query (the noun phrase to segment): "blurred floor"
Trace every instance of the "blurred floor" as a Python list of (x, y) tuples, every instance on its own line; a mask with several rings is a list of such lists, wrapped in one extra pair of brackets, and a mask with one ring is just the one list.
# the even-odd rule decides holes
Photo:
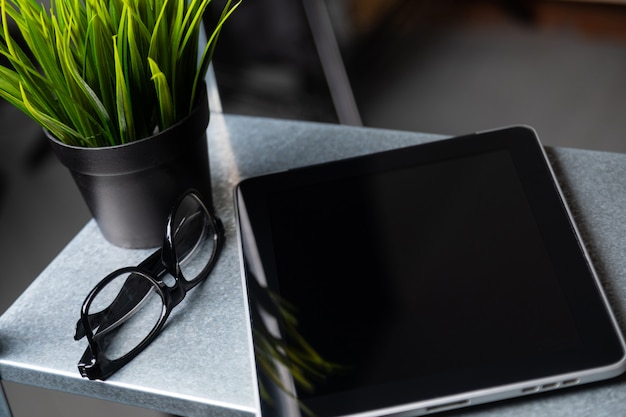
[[(533, 13), (501, 7), (502, 2), (473, 2), (413, 1), (414, 5), (385, 21), (367, 21), (369, 38), (355, 32), (354, 21), (347, 25), (348, 7), (338, 7), (350, 1), (331, 3), (335, 27), (364, 124), (368, 126), (448, 134), (459, 134), (510, 124), (524, 123), (534, 126), (545, 144), (622, 152), (626, 152), (626, 23), (625, 6), (566, 5), (552, 1)], [(0, 204), (0, 250), (3, 272), (0, 278), (0, 314), (4, 311), (91, 217), (65, 168), (42, 147), (41, 130), (16, 110), (0, 102)], [(226, 29), (216, 57), (217, 78), (225, 112), (261, 116), (337, 123), (337, 117), (301, 11), (285, 6), (290, 0), (266, 0), (283, 11), (269, 19), (252, 7), (246, 17), (245, 7), (256, 2), (243, 3), (240, 25), (231, 25), (239, 40), (233, 40)], [(94, 417), (109, 415), (156, 416), (161, 414), (4, 382), (16, 417), (39, 415), (68, 417), (88, 414)], [(257, 36), (254, 43), (245, 48), (251, 36), (246, 30), (247, 26), (269, 35), (267, 40)], [(620, 18), (618, 25), (597, 17), (609, 14)], [(360, 5), (373, 4), (377, 1), (354, 0)], [(592, 25), (594, 18), (605, 23)], [(230, 54), (222, 52), (231, 45)]]

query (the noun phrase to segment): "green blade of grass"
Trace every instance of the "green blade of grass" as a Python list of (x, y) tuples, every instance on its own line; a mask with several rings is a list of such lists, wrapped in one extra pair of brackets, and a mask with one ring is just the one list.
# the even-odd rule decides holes
[(176, 121), (175, 107), (172, 98), (172, 94), (165, 75), (160, 69), (157, 63), (149, 57), (149, 63), (152, 74), (152, 79), (154, 82), (156, 88), (159, 105), (159, 111), (160, 125), (162, 129), (173, 125)]
[(125, 143), (135, 140), (133, 126), (132, 107), (128, 93), (122, 61), (118, 47), (118, 39), (115, 35), (113, 39), (114, 45), (115, 73), (116, 99), (120, 142)]
[(81, 135), (73, 129), (53, 118), (48, 117), (46, 114), (41, 112), (30, 103), (22, 86), (20, 86), (22, 96), (22, 100), (25, 106), (31, 114), (35, 116), (36, 120), (41, 121), (44, 127), (60, 140), (64, 141), (73, 142), (73, 138), (80, 137)]
[[(72, 97), (76, 99), (88, 112), (94, 114), (98, 120), (98, 123), (91, 123), (90, 126), (82, 123), (84, 130), (88, 136), (93, 136), (103, 132), (109, 136), (112, 134), (112, 120), (107, 109), (93, 90), (81, 76), (75, 62), (71, 61), (66, 53), (65, 66), (66, 72), (69, 76), (68, 83), (72, 82)], [(66, 48), (70, 48), (69, 41), (69, 37), (66, 41)]]
[[(129, 9), (127, 15), (127, 34), (126, 41), (128, 45), (127, 51), (128, 55), (128, 64), (127, 77), (129, 77), (129, 84), (133, 87), (130, 92), (132, 102), (144, 102), (152, 99), (149, 76), (145, 54), (147, 51), (144, 47), (147, 43), (150, 35), (142, 26), (144, 25), (136, 19), (139, 17), (136, 10), (130, 10), (130, 6), (125, 6)], [(151, 134), (154, 128), (151, 118), (151, 110), (150, 106), (141, 106), (133, 108), (136, 121), (135, 126), (138, 135), (143, 136), (147, 136)]]
[[(88, 84), (99, 92), (99, 96), (103, 104), (109, 111), (110, 117), (116, 118), (116, 112), (110, 111), (116, 107), (115, 86), (115, 78), (112, 76), (105, 76), (105, 74), (115, 74), (115, 61), (109, 58), (115, 53), (111, 40), (114, 35), (98, 16), (94, 15), (91, 19), (88, 31), (88, 45), (93, 67), (85, 71)], [(116, 120), (112, 124), (117, 125)]]
[(232, 0), (228, 0), (224, 8), (216, 26), (208, 40), (203, 52), (199, 67), (195, 75), (192, 90), (192, 97), (189, 104), (189, 109), (191, 110), (195, 104), (196, 94), (198, 89), (198, 85), (203, 82), (209, 67), (219, 36), (219, 34), (225, 22), (239, 6), (243, 0), (239, 0), (231, 8)]

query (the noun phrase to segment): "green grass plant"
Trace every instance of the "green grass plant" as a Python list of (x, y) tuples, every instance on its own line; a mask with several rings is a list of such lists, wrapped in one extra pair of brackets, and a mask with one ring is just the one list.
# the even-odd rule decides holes
[[(57, 139), (66, 144), (85, 147), (97, 147), (119, 145), (150, 136), (173, 125), (188, 115), (193, 108), (198, 88), (204, 81), (222, 26), (240, 3), (227, 0), (203, 50), (199, 52), (202, 17), (211, 0), (50, 0), (49, 8), (33, 0), (0, 0), (2, 25), (0, 48), (5, 64), (0, 66), (0, 96), (32, 118)], [(12, 25), (18, 29), (17, 37), (10, 29)]]

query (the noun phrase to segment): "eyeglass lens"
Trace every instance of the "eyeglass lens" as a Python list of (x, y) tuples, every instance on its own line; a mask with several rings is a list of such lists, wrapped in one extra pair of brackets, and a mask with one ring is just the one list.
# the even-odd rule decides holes
[[(119, 272), (98, 293), (94, 298), (89, 308), (89, 314), (105, 312), (105, 316), (101, 320), (98, 328), (94, 330), (94, 338), (98, 343), (106, 357), (110, 360), (116, 360), (126, 355), (148, 337), (152, 330), (157, 326), (164, 311), (165, 305), (161, 293), (150, 279), (139, 271)], [(123, 302), (135, 306), (122, 317), (108, 307), (115, 303)], [(143, 289), (140, 291), (129, 291), (128, 288)]]
[(209, 265), (216, 249), (213, 237), (216, 232), (205, 208), (195, 195), (189, 193), (181, 202), (176, 211), (173, 224), (177, 225), (172, 237), (175, 250), (175, 257), (182, 275), (180, 278), (191, 282), (204, 276), (204, 271)]

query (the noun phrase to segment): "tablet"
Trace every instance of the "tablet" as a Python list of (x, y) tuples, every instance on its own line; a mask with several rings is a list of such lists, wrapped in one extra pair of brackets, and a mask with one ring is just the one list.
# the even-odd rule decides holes
[(531, 127), (512, 127), (245, 179), (234, 189), (245, 287), (247, 293), (260, 406), (263, 416), (335, 416), (420, 415), (578, 385), (616, 376), (626, 370), (624, 341), (539, 140)]

